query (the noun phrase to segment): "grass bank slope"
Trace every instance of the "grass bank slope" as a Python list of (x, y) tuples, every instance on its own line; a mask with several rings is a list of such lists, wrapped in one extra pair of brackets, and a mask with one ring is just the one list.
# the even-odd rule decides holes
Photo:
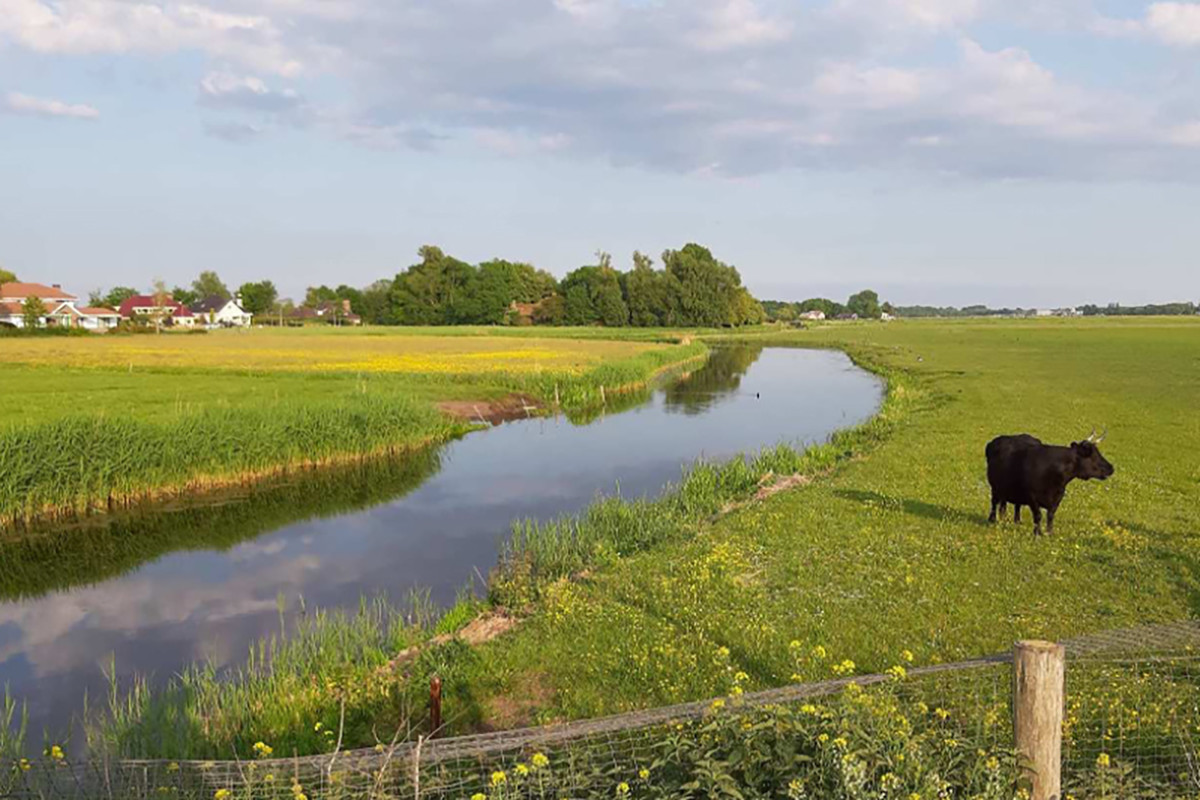
[[(1103, 321), (935, 322), (830, 326), (785, 336), (808, 345), (843, 347), (864, 365), (905, 377), (891, 387), (911, 400), (882, 447), (805, 486), (781, 493), (592, 572), (584, 579), (554, 585), (530, 623), (479, 652), (468, 702), (485, 723), (506, 724), (596, 715), (702, 697), (722, 691), (726, 670), (712, 655), (723, 646), (756, 688), (789, 682), (797, 670), (788, 643), (826, 647), (834, 664), (850, 659), (859, 671), (884, 670), (908, 649), (924, 664), (1004, 650), (1015, 638), (1063, 636), (1130, 624), (1181, 618), (1200, 613), (1200, 462), (1190, 456), (1200, 445), (1200, 325), (1191, 320)], [(1053, 537), (1033, 538), (1030, 524), (988, 526), (983, 447), (996, 434), (1025, 431), (1062, 444), (1088, 435), (1093, 426), (1109, 428), (1103, 450), (1118, 470), (1110, 482), (1071, 485)], [(799, 679), (827, 678), (830, 673), (815, 665)]]

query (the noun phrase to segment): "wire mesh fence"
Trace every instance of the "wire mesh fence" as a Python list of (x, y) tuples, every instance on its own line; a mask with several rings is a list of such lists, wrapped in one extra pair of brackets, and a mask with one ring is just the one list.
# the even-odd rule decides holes
[[(1001, 798), (1018, 796), (1022, 779), (1012, 733), (1012, 657), (1004, 654), (971, 661), (796, 685), (762, 692), (741, 693), (736, 675), (729, 695), (711, 700), (553, 726), (442, 739), (390, 742), (369, 749), (298, 758), (198, 762), (91, 760), (74, 764), (62, 753), (0, 766), (0, 796), (19, 798), (201, 798), (205, 800), (355, 798), (488, 798), (608, 798), (714, 796), (817, 798)], [(1063, 738), (1064, 798), (1200, 797), (1196, 747), (1200, 733), (1200, 625), (1187, 623), (1116, 632), (1069, 641)]]

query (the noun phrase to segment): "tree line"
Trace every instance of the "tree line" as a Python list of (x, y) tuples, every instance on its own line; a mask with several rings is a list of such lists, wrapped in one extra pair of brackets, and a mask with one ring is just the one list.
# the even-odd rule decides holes
[[(527, 263), (495, 259), (473, 265), (430, 245), (419, 248), (417, 261), (391, 279), (378, 280), (365, 287), (319, 285), (308, 287), (302, 303), (280, 298), (271, 280), (244, 283), (235, 291), (246, 311), (259, 315), (286, 315), (298, 307), (319, 308), (349, 300), (351, 311), (369, 325), (481, 325), (530, 324), (623, 327), (685, 326), (715, 327), (759, 324), (767, 318), (762, 306), (742, 284), (738, 269), (716, 259), (708, 248), (689, 243), (682, 248), (663, 252), (661, 268), (648, 256), (635, 251), (629, 271), (614, 268), (610, 254), (598, 252), (595, 263), (579, 267), (560, 279)], [(205, 271), (189, 286), (175, 286), (169, 294), (184, 305), (213, 296), (228, 299), (234, 295), (214, 271)], [(89, 300), (95, 305), (116, 306), (139, 291), (121, 285), (105, 292), (93, 292)]]
[(661, 268), (655, 268), (652, 258), (635, 251), (631, 270), (622, 271), (613, 266), (611, 255), (597, 252), (596, 263), (577, 267), (561, 280), (527, 263), (495, 259), (473, 265), (452, 256), (435, 246), (424, 246), (417, 252), (420, 260), (389, 280), (378, 281), (362, 289), (320, 286), (309, 288), (305, 301), (308, 305), (335, 300), (350, 300), (352, 310), (368, 323), (401, 325), (528, 324), (623, 327), (686, 326), (719, 327), (761, 323), (766, 317), (761, 304), (748, 293), (736, 268), (717, 260), (707, 248), (691, 243), (678, 250), (664, 251)]
[(812, 298), (798, 302), (766, 301), (762, 303), (768, 321), (790, 322), (811, 311), (820, 311), (828, 318), (832, 319), (846, 315), (854, 315), (861, 319), (878, 319), (884, 314), (895, 314), (895, 310), (889, 302), (881, 302), (877, 292), (867, 289), (850, 296), (844, 304), (827, 298)]

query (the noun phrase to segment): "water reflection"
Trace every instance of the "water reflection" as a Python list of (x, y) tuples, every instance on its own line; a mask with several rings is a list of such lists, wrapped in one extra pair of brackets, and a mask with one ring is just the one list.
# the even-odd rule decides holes
[[(810, 442), (871, 415), (881, 395), (878, 383), (839, 353), (773, 349), (717, 350), (710, 364), (665, 389), (612, 399), (594, 423), (581, 427), (561, 419), (529, 419), (505, 424), (409, 459), (310, 474), (226, 498), (218, 505), (108, 520), (96, 527), (54, 530), (0, 546), (0, 656), (0, 681), (30, 700), (31, 730), (63, 727), (78, 708), (85, 689), (94, 697), (104, 695), (103, 667), (114, 656), (118, 674), (152, 673), (163, 679), (188, 662), (208, 658), (217, 666), (240, 662), (256, 637), (278, 629), (277, 598), (303, 595), (309, 606), (350, 606), (365, 594), (400, 594), (415, 586), (428, 587), (437, 602), (451, 602), (456, 590), (494, 565), (499, 544), (515, 518), (547, 519), (584, 508), (598, 493), (619, 490), (626, 496), (653, 495), (680, 476), (682, 467), (701, 457), (721, 458), (781, 441)], [(640, 404), (619, 412), (626, 401)]]
[(741, 379), (762, 354), (762, 347), (738, 346), (715, 348), (704, 368), (688, 375), (664, 389), (664, 402), (667, 409), (688, 414), (701, 414), (729, 396), (737, 393), (741, 387)]

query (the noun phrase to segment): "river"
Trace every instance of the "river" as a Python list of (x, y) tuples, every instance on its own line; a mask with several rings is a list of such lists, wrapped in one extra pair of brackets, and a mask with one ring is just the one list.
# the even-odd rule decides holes
[(280, 606), (352, 607), (364, 596), (426, 588), (436, 603), (448, 604), (459, 590), (487, 574), (514, 519), (547, 519), (581, 510), (599, 494), (657, 495), (698, 458), (720, 460), (781, 442), (811, 444), (871, 416), (882, 399), (882, 384), (839, 352), (780, 348), (731, 347), (716, 349), (706, 366), (634, 397), (610, 398), (611, 405), (579, 425), (558, 416), (508, 422), (404, 459), (310, 473), (192, 505), (162, 508), (63, 526), (0, 544), (0, 683), (28, 701), (31, 738), (39, 741), (43, 727), (61, 739), (87, 692), (98, 700), (106, 690), (105, 670), (114, 662), (118, 675), (145, 674), (164, 680), (189, 661), (210, 660), (219, 667), (243, 661), (252, 641), (280, 628)]

